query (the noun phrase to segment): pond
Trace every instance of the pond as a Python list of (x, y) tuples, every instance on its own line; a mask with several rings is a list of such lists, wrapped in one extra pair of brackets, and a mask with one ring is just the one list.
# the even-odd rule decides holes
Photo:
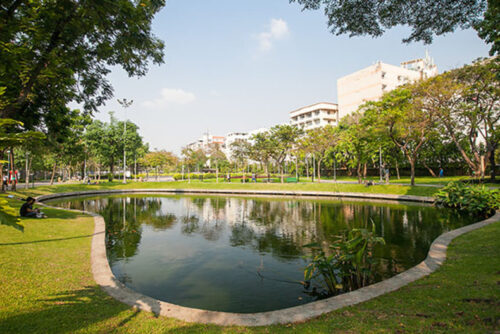
[(134, 290), (157, 299), (183, 306), (209, 310), (242, 313), (265, 312), (304, 304), (319, 299), (304, 288), (301, 283), (308, 260), (303, 257), (312, 251), (301, 246), (313, 242), (318, 242), (326, 246), (332, 243), (339, 234), (348, 229), (375, 226), (376, 235), (384, 237), (386, 244), (376, 246), (374, 253), (377, 263), (374, 274), (377, 281), (393, 276), (408, 269), (424, 260), (431, 244), (440, 234), (476, 221), (473, 217), (461, 215), (451, 210), (413, 203), (373, 202), (334, 199), (304, 198), (179, 195), (140, 195), (135, 194), (61, 199), (48, 202), (57, 206), (94, 212), (103, 216), (106, 223), (106, 243), (108, 260), (113, 273), (124, 284)]

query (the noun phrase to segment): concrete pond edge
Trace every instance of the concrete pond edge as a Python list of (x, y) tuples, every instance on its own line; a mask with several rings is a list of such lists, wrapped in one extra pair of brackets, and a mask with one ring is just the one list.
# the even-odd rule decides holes
[[(447, 248), (451, 241), (461, 235), (494, 223), (500, 221), (500, 212), (485, 220), (444, 233), (434, 240), (424, 261), (404, 272), (385, 280), (354, 291), (307, 304), (279, 310), (266, 312), (245, 314), (211, 311), (185, 307), (161, 301), (139, 293), (127, 287), (116, 278), (112, 272), (107, 258), (105, 242), (105, 222), (103, 217), (94, 213), (77, 210), (70, 210), (87, 214), (94, 217), (95, 228), (91, 246), (91, 265), (94, 278), (97, 284), (112, 297), (134, 308), (160, 315), (188, 322), (219, 325), (224, 326), (263, 326), (277, 324), (284, 324), (305, 321), (341, 308), (357, 304), (394, 291), (430, 274), (439, 268), (445, 261)], [(144, 194), (212, 194), (263, 195), (333, 197), (361, 198), (368, 199), (408, 201), (427, 203), (433, 202), (432, 197), (426, 197), (402, 195), (322, 192), (235, 190), (167, 189), (125, 189), (121, 190), (100, 190), (44, 195), (37, 197), (37, 201), (42, 201), (67, 197), (95, 195), (139, 193)]]

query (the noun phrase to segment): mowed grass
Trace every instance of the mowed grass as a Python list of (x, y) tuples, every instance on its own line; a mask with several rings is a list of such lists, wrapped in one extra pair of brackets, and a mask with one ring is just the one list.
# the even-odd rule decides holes
[(216, 183), (214, 180), (206, 181), (193, 180), (189, 183), (188, 181), (166, 182), (130, 182), (126, 184), (119, 182), (103, 182), (97, 185), (75, 184), (60, 184), (52, 186), (41, 186), (31, 189), (26, 190), (22, 184), (18, 185), (18, 195), (27, 195), (25, 194), (38, 195), (66, 192), (92, 190), (117, 189), (214, 189), (218, 190), (227, 189), (234, 190), (238, 189), (247, 190), (274, 190), (297, 191), (315, 191), (338, 192), (373, 193), (403, 195), (432, 196), (439, 189), (434, 187), (414, 187), (390, 184), (388, 185), (376, 185), (368, 187), (362, 184), (320, 183), (241, 183), (239, 180), (231, 183), (225, 182)]
[[(448, 332), (479, 333), (492, 332), (499, 329), (500, 309), (500, 222), (457, 238), (450, 246), (446, 263), (435, 273), (397, 291), (362, 304), (342, 309), (303, 323), (254, 328), (238, 327), (225, 327), (188, 323), (135, 310), (109, 297), (97, 286), (92, 277), (90, 265), (90, 245), (94, 219), (71, 212), (49, 209), (43, 209), (51, 218), (43, 219), (22, 219), (23, 232), (11, 226), (0, 225), (0, 333), (239, 333), (329, 333), (336, 332), (359, 333), (443, 333)], [(17, 208), (21, 201), (10, 200)]]

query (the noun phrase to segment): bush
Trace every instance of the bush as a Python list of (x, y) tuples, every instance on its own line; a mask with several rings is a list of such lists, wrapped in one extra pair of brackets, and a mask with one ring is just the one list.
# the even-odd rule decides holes
[(450, 182), (436, 193), (435, 198), (435, 202), (444, 206), (467, 212), (476, 215), (488, 215), (493, 214), (496, 210), (500, 209), (500, 190), (492, 190), (483, 185), (471, 185), (460, 182)]

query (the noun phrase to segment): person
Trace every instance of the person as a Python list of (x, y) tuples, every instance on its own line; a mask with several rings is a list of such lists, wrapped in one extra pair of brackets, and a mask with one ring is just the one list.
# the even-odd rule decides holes
[(8, 178), (7, 174), (4, 174), (3, 179), (3, 185), (4, 189), (7, 189), (8, 183)]
[(444, 177), (444, 171), (442, 167), (441, 167), (439, 171), (439, 176), (440, 178)]
[(390, 171), (388, 167), (387, 166), (384, 170), (385, 178), (385, 182), (388, 183), (389, 183), (390, 173)]
[(252, 182), (257, 182), (256, 178), (256, 174), (254, 173), (252, 173)]
[(35, 199), (31, 197), (26, 198), (26, 203), (23, 204), (20, 209), (20, 216), (23, 217), (34, 218), (38, 218), (47, 217), (38, 209), (33, 209), (33, 204), (35, 203)]

